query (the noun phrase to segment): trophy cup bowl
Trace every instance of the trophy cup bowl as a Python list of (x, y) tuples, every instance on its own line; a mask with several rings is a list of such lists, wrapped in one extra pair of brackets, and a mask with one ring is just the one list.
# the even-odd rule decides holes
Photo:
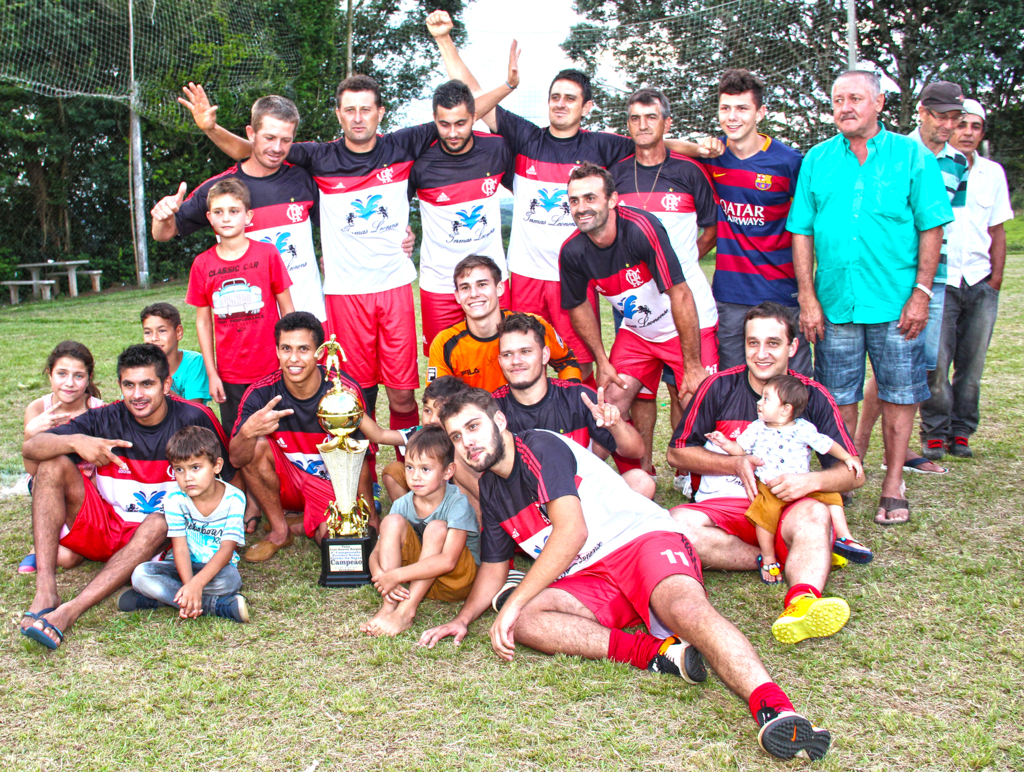
[(330, 477), (336, 499), (326, 509), (327, 533), (321, 541), (321, 557), (322, 569), (318, 584), (327, 587), (356, 587), (370, 582), (369, 557), (376, 540), (376, 534), (368, 525), (370, 511), (366, 503), (358, 494), (359, 477), (368, 440), (352, 440), (349, 435), (358, 428), (364, 414), (359, 393), (331, 378), (333, 369), (327, 373), (331, 386), (318, 405), (317, 416), (320, 426), (333, 438), (317, 446)]

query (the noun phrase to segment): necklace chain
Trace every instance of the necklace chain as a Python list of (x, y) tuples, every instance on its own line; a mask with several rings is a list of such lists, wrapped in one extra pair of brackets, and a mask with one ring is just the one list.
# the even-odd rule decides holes
[(658, 180), (660, 177), (660, 173), (664, 165), (665, 159), (660, 163), (658, 169), (655, 179), (650, 192), (644, 200), (641, 196), (638, 180), (638, 163), (636, 158), (634, 155), (634, 182), (638, 197), (641, 201), (642, 206), (645, 211), (647, 210), (647, 205), (655, 191)]

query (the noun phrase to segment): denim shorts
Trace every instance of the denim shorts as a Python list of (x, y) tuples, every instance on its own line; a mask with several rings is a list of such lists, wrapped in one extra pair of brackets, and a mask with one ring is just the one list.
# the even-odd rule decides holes
[(926, 326), (921, 335), (924, 339), (924, 353), (926, 371), (932, 371), (936, 369), (941, 338), (944, 310), (944, 302), (946, 291), (945, 281), (934, 283), (932, 287), (933, 295), (929, 302), (929, 317)]
[(906, 340), (897, 327), (898, 321), (873, 324), (850, 323), (835, 325), (825, 319), (825, 338), (815, 345), (815, 378), (830, 391), (838, 405), (853, 404), (862, 401), (865, 376), (865, 354), (870, 357), (881, 400), (894, 404), (907, 405), (917, 404), (930, 396), (924, 357), (925, 343), (923, 333), (910, 341)]

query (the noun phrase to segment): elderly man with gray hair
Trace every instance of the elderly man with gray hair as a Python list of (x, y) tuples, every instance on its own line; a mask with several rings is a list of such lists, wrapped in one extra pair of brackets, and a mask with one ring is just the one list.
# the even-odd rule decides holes
[[(969, 168), (965, 207), (954, 209), (955, 221), (948, 229), (948, 267), (945, 305), (934, 381), (931, 385), (931, 397), (921, 404), (921, 426), (922, 442), (955, 457), (968, 458), (974, 456), (968, 441), (979, 425), (980, 382), (995, 323), (1006, 255), (1005, 222), (1014, 217), (1003, 167), (977, 153), (985, 132), (986, 113), (979, 101), (968, 99), (963, 102), (963, 113), (949, 142), (966, 157)], [(950, 384), (950, 366), (955, 372)]]
[(812, 148), (803, 163), (786, 229), (793, 233), (794, 267), (798, 281), (801, 327), (815, 348), (815, 377), (831, 392), (849, 429), (855, 430), (859, 403), (864, 397), (865, 355), (870, 356), (882, 406), (884, 447), (887, 465), (876, 522), (882, 526), (908, 522), (911, 508), (902, 491), (902, 470), (917, 404), (929, 397), (922, 334), (925, 327), (945, 224), (953, 220), (953, 212), (934, 155), (915, 140), (887, 131), (878, 118), (885, 104), (878, 77), (868, 71), (850, 71), (839, 75), (832, 88), (833, 115), (840, 134)]

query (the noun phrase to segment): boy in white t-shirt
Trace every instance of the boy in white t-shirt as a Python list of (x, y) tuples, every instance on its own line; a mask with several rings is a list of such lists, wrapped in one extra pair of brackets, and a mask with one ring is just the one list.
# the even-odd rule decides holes
[[(808, 474), (811, 450), (830, 455), (844, 462), (859, 478), (863, 476), (863, 467), (858, 457), (852, 455), (830, 437), (821, 433), (809, 422), (799, 418), (806, 407), (809, 397), (807, 388), (798, 378), (788, 375), (779, 375), (767, 381), (757, 405), (759, 420), (751, 422), (734, 442), (717, 430), (706, 435), (709, 440), (730, 455), (754, 455), (763, 462), (756, 470), (758, 493), (746, 512), (746, 517), (755, 527), (761, 554), (758, 559), (762, 582), (773, 585), (782, 581), (781, 565), (776, 561), (774, 539), (782, 512), (790, 504), (774, 495), (767, 483), (784, 474)], [(842, 557), (858, 563), (868, 563), (873, 557), (871, 551), (852, 538), (845, 516), (841, 496), (837, 493), (814, 492), (807, 495), (826, 504), (829, 509), (836, 538), (833, 551)]]
[(203, 614), (222, 617), (243, 623), (250, 621), (246, 599), (239, 592), (241, 585), (236, 549), (245, 543), (243, 520), (246, 502), (245, 496), (233, 486), (216, 478), (224, 464), (216, 434), (204, 427), (190, 426), (176, 432), (167, 444), (166, 455), (180, 489), (169, 494), (164, 503), (164, 512), (173, 553), (173, 560), (150, 561), (139, 565), (132, 574), (132, 588), (127, 588), (118, 595), (117, 604), (121, 611), (152, 609), (164, 605), (176, 607), (182, 619), (194, 619)]

